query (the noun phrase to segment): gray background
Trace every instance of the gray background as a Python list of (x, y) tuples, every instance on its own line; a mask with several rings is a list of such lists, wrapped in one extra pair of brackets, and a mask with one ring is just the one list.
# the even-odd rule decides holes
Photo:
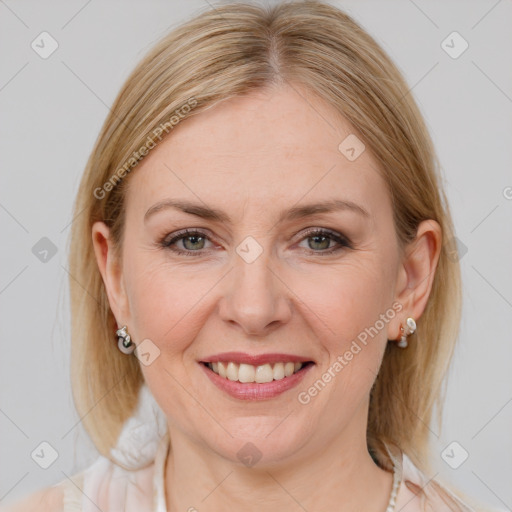
[[(48, 2), (0, 0), (0, 106), (2, 118), (0, 139), (1, 171), (0, 206), (2, 261), (0, 268), (0, 433), (0, 504), (61, 480), (91, 463), (97, 456), (73, 408), (69, 380), (69, 341), (70, 337), (66, 258), (72, 204), (83, 167), (111, 103), (131, 69), (157, 39), (196, 11), (208, 7), (206, 1), (60, 1)], [(512, 65), (512, 1), (360, 1), (331, 2), (350, 13), (378, 40), (402, 70), (426, 118), (440, 158), (460, 243), (465, 305), (460, 342), (449, 378), (443, 430), (432, 427), (437, 473), (469, 494), (503, 510), (512, 509), (512, 350), (510, 322), (512, 315)], [(55, 463), (45, 470), (36, 464), (30, 454), (45, 440), (60, 454)], [(48, 59), (42, 59), (30, 46), (42, 31), (48, 31), (60, 46)], [(440, 43), (455, 30), (469, 43), (469, 48), (455, 60), (444, 51)], [(42, 262), (31, 249), (46, 236), (58, 251)], [(452, 469), (440, 455), (452, 441), (459, 443), (450, 454), (455, 462), (466, 450), (470, 457), (457, 469)]]

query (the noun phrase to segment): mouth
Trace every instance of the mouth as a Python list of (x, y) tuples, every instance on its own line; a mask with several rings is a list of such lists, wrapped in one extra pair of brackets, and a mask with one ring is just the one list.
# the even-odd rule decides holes
[(298, 357), (277, 354), (271, 355), (251, 356), (239, 353), (232, 353), (219, 356), (213, 356), (199, 362), (211, 382), (224, 392), (235, 398), (245, 400), (261, 400), (273, 398), (294, 387), (300, 382), (315, 363)]
[(268, 363), (256, 366), (251, 364), (239, 363), (233, 361), (225, 362), (203, 362), (202, 364), (221, 377), (234, 382), (245, 383), (257, 383), (262, 384), (283, 379), (291, 376), (297, 373), (306, 365), (313, 364), (311, 361), (302, 363), (289, 361), (283, 362), (277, 362), (273, 364)]

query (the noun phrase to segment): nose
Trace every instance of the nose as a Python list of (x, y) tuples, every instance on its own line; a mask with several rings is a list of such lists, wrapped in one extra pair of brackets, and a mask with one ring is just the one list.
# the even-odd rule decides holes
[(248, 263), (236, 254), (234, 258), (234, 268), (226, 277), (224, 292), (219, 304), (219, 313), (223, 321), (227, 322), (235, 326), (247, 335), (260, 336), (265, 336), (280, 326), (284, 325), (290, 320), (292, 313), (291, 293), (285, 282), (279, 274), (278, 266), (272, 264), (269, 257), (267, 257), (268, 251), (264, 251), (254, 262)]

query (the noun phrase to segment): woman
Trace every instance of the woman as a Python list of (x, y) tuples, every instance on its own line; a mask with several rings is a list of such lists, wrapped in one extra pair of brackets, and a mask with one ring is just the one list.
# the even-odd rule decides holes
[[(399, 71), (373, 39), (347, 15), (326, 3), (305, 1), (266, 8), (239, 3), (213, 8), (178, 28), (157, 44), (126, 81), (107, 119), (85, 170), (75, 207), (70, 264), (73, 319), (72, 371), (76, 405), (86, 428), (102, 456), (87, 470), (31, 497), (14, 510), (218, 511), (238, 507), (245, 510), (473, 511), (446, 487), (425, 476), (429, 466), (429, 424), (456, 341), (460, 316), (460, 279), (458, 263), (449, 258), (453, 228), (429, 136), (420, 114)], [(147, 397), (156, 404), (157, 416), (146, 415)]]

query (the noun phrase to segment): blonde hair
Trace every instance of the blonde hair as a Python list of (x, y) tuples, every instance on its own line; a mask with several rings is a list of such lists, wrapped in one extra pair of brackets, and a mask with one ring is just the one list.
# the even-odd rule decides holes
[[(72, 376), (75, 401), (85, 427), (100, 452), (108, 457), (125, 421), (133, 412), (143, 377), (137, 360), (118, 351), (115, 334), (116, 325), (94, 256), (91, 234), (92, 223), (101, 219), (109, 226), (117, 248), (123, 241), (124, 199), (130, 170), (137, 164), (139, 150), (159, 127), (166, 126), (172, 137), (169, 119), (179, 111), (181, 122), (218, 102), (283, 82), (303, 85), (351, 123), (378, 163), (392, 200), (397, 236), (401, 248), (414, 239), (419, 222), (431, 218), (442, 227), (443, 242), (429, 301), (406, 351), (388, 343), (380, 372), (371, 393), (367, 436), (369, 447), (385, 467), (387, 458), (381, 442), (392, 442), (399, 446), (420, 469), (428, 469), (429, 427), (435, 406), (442, 400), (443, 382), (458, 334), (461, 303), (460, 271), (458, 262), (450, 256), (454, 231), (430, 136), (409, 89), (398, 69), (371, 36), (342, 11), (319, 1), (298, 1), (265, 8), (246, 3), (222, 4), (195, 17), (165, 36), (137, 66), (120, 91), (106, 120), (85, 169), (76, 201), (70, 255), (72, 330)], [(104, 185), (120, 174), (113, 187)], [(183, 106), (194, 104), (185, 112)]]

